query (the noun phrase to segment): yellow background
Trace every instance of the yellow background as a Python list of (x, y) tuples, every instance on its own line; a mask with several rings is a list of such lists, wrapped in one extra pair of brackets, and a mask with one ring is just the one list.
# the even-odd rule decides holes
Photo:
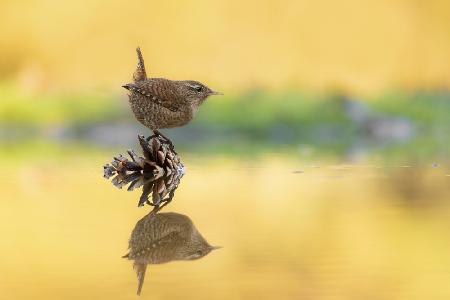
[(0, 1), (0, 77), (17, 80), (24, 89), (45, 90), (59, 88), (90, 88), (100, 86), (113, 86), (120, 90), (120, 84), (129, 80), (136, 61), (134, 48), (141, 45), (150, 75), (179, 79), (199, 79), (224, 90), (263, 87), (278, 88), (335, 89), (356, 92), (370, 92), (396, 88), (444, 88), (450, 85), (450, 2), (445, 0), (419, 1), (407, 0), (279, 1), (224, 1), (204, 0), (182, 1), (77, 1)]

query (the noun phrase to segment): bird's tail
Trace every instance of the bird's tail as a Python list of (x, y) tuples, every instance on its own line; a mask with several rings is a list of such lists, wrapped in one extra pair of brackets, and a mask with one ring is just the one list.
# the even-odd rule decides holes
[(141, 263), (135, 262), (133, 267), (136, 272), (138, 280), (137, 296), (138, 294), (140, 296), (143, 285), (146, 271), (147, 265), (144, 261), (144, 263)]
[(138, 64), (136, 70), (133, 75), (133, 78), (135, 82), (137, 82), (142, 81), (147, 79), (146, 71), (145, 69), (144, 60), (140, 49), (139, 46), (136, 50), (138, 58)]

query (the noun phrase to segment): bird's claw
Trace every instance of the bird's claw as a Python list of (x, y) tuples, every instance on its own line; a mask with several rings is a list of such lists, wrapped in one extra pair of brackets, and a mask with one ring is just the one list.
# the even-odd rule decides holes
[(163, 139), (163, 142), (167, 143), (172, 151), (175, 153), (176, 153), (174, 145), (172, 141), (157, 130), (153, 130), (154, 134), (153, 135), (148, 137), (147, 140), (148, 141), (155, 137), (159, 137)]

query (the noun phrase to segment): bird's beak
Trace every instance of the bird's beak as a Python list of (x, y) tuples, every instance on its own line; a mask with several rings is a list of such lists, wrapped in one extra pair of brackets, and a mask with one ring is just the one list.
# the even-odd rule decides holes
[(220, 249), (223, 247), (221, 246), (211, 246), (211, 250), (215, 250)]
[(210, 95), (225, 95), (223, 93), (214, 91), (212, 91), (211, 90)]

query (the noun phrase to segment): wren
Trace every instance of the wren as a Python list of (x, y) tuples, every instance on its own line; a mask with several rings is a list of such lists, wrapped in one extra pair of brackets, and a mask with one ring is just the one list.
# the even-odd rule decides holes
[(129, 102), (132, 110), (137, 120), (145, 126), (152, 130), (154, 134), (162, 137), (172, 144), (169, 139), (160, 133), (157, 129), (180, 127), (186, 125), (193, 119), (201, 104), (211, 95), (221, 95), (223, 94), (212, 90), (205, 85), (197, 81), (189, 80), (171, 80), (163, 78), (147, 78), (143, 57), (139, 47), (137, 48), (138, 64), (136, 70), (133, 75), (134, 83), (129, 83), (122, 86), (130, 91), (129, 98)]

